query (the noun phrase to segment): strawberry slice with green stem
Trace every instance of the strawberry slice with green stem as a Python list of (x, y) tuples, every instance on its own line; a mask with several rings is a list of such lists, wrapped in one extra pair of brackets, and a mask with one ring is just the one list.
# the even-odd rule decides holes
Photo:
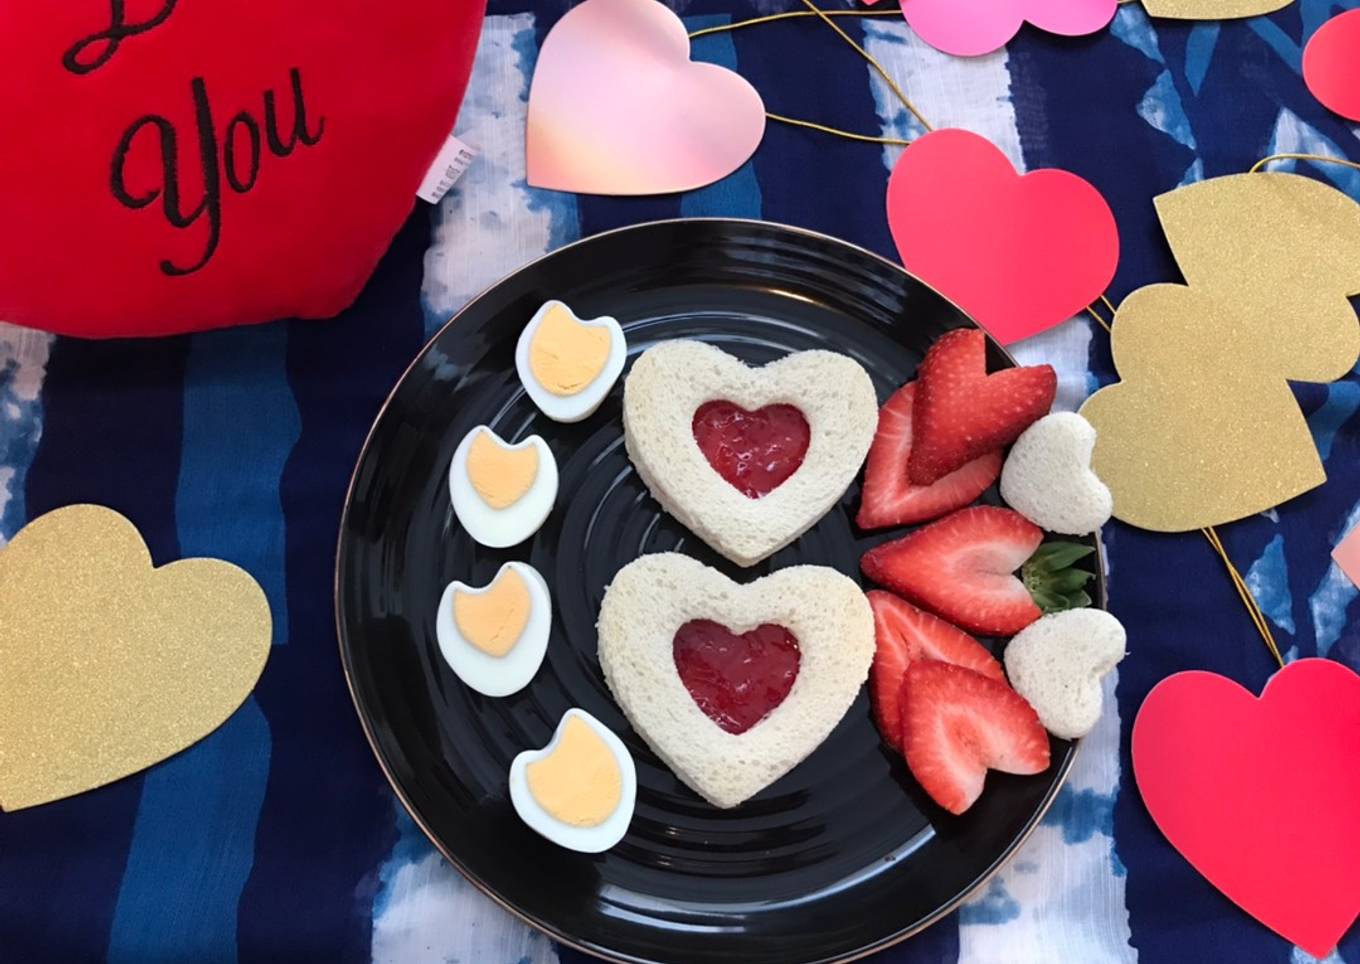
[(1090, 602), (1083, 589), (1093, 574), (1069, 567), (1094, 549), (1069, 543), (1055, 545), (1069, 547), (1045, 551), (1024, 573), (1023, 581), (1014, 574), (1035, 556), (1043, 540), (1042, 530), (1012, 510), (991, 505), (966, 508), (909, 534), (869, 550), (861, 559), (861, 569), (868, 578), (969, 632), (1000, 636), (1012, 636), (1047, 612)]
[(880, 590), (874, 590), (865, 594), (874, 613), (876, 650), (870, 673), (870, 688), (875, 718), (884, 740), (895, 749), (901, 749), (899, 697), (902, 680), (909, 666), (920, 660), (936, 660), (966, 667), (996, 680), (1005, 681), (1002, 665), (980, 642), (947, 622), (921, 610), (893, 594)]
[(925, 522), (971, 504), (998, 479), (1004, 460), (1000, 448), (980, 456), (929, 485), (915, 485), (910, 479), (908, 468), (913, 438), (913, 411), (917, 385), (913, 381), (897, 390), (880, 409), (877, 430), (867, 458), (859, 512), (855, 520), (860, 529), (873, 529)]
[(911, 665), (903, 678), (900, 697), (902, 745), (909, 770), (932, 799), (952, 814), (962, 814), (981, 795), (988, 769), (1023, 775), (1039, 774), (1050, 766), (1049, 738), (1032, 706), (1005, 683), (962, 667), (935, 661), (921, 661)]

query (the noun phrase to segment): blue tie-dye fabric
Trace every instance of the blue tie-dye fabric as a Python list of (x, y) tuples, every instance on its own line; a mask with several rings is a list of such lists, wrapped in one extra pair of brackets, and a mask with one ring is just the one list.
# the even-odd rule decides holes
[[(336, 524), (350, 471), (369, 423), (402, 368), (448, 314), (496, 276), (566, 241), (623, 224), (678, 215), (761, 217), (826, 231), (891, 256), (882, 198), (895, 151), (773, 125), (756, 156), (726, 181), (686, 195), (639, 199), (576, 198), (529, 189), (523, 182), (522, 125), (528, 79), (542, 38), (568, 0), (494, 0), (460, 130), (483, 154), (448, 200), (416, 210), (357, 304), (338, 318), (139, 343), (81, 343), (0, 327), (0, 540), (43, 511), (80, 500), (111, 504), (138, 524), (158, 562), (189, 554), (216, 554), (250, 568), (270, 596), (276, 617), (275, 651), (254, 695), (230, 722), (193, 749), (143, 774), (71, 800), (0, 817), (0, 961), (452, 961), (512, 964), (583, 960), (523, 926), (461, 882), (396, 805), (360, 732), (336, 658), (330, 586)], [(1100, 35), (1067, 40), (1025, 29), (1004, 54), (960, 62), (925, 49), (899, 19), (841, 22), (900, 79), (933, 122), (979, 130), (1025, 167), (1064, 166), (1096, 183), (1116, 211), (1125, 248), (1111, 297), (1177, 276), (1149, 201), (1187, 181), (1238, 171), (1274, 150), (1360, 155), (1357, 131), (1316, 104), (1299, 78), (1301, 44), (1331, 13), (1360, 3), (1302, 0), (1271, 17), (1222, 24), (1154, 23), (1133, 3)], [(1178, 669), (1209, 668), (1258, 689), (1273, 667), (1212, 552), (1198, 535), (1158, 536), (1115, 524), (1108, 529), (1112, 607), (1128, 627), (1131, 645), (1105, 719), (1085, 747), (1071, 782), (1019, 858), (955, 915), (875, 960), (899, 962), (1307, 961), (1307, 956), (1241, 914), (1174, 853), (1151, 824), (1128, 777), (1127, 735), (1138, 705), (1153, 683)], [(1330, 549), (1360, 518), (1360, 376), (1298, 391), (1329, 472), (1328, 484), (1275, 510), (1221, 530), (1289, 656), (1326, 655), (1360, 669), (1360, 636), (1351, 622), (1357, 592), (1329, 562)], [(737, 69), (761, 90), (771, 110), (866, 133), (912, 134), (911, 121), (862, 62), (821, 25), (801, 20), (699, 40), (694, 55)], [(1017, 348), (1023, 361), (1052, 360), (1060, 369), (1066, 405), (1113, 377), (1105, 334), (1080, 319)], [(798, 6), (793, 0), (694, 0), (672, 3), (693, 28)], [(1337, 170), (1314, 172), (1360, 198), (1360, 174)], [(1360, 933), (1347, 936), (1333, 960), (1360, 964)]]

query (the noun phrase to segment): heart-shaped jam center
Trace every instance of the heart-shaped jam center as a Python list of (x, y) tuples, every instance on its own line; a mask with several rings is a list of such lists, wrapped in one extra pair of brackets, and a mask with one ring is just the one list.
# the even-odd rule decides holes
[(794, 405), (775, 403), (750, 412), (730, 401), (709, 401), (698, 408), (693, 417), (692, 430), (697, 443), (710, 465), (728, 482), (749, 498), (757, 499), (769, 493), (789, 478), (802, 464), (810, 442), (810, 428), (802, 412)]
[(681, 680), (699, 708), (726, 732), (740, 734), (755, 726), (785, 700), (797, 676), (801, 656), (797, 640), (784, 626), (763, 624), (743, 634), (735, 634), (718, 622), (701, 619), (688, 621), (674, 635), (673, 654)]

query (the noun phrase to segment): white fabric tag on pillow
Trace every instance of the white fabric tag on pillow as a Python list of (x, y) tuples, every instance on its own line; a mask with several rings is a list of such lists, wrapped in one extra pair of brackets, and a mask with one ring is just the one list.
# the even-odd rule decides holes
[(437, 204), (461, 177), (477, 156), (477, 152), (451, 133), (448, 137), (425, 175), (417, 192), (419, 198), (432, 204)]

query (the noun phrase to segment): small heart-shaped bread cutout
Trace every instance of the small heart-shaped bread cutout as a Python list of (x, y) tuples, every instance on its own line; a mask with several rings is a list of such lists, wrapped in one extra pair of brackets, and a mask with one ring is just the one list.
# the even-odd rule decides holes
[(1103, 700), (1102, 681), (1125, 656), (1126, 634), (1120, 621), (1105, 611), (1094, 609), (1076, 609), (1045, 616), (1022, 631), (1009, 643), (1004, 655), (1004, 663), (1013, 688), (1033, 706), (1045, 728), (1054, 735), (1066, 739), (1075, 739), (1088, 734), (1100, 718)]
[(1091, 458), (1097, 435), (1096, 430), (1080, 414), (1064, 412), (1047, 415), (1032, 425), (1017, 439), (1007, 458), (1001, 475), (1000, 490), (1003, 498), (1011, 507), (1047, 531), (1071, 535), (1087, 535), (1095, 532), (1110, 519), (1113, 506), (1110, 490), (1091, 469)]
[[(675, 553), (645, 555), (621, 569), (606, 590), (598, 621), (599, 657), (607, 684), (635, 730), (680, 779), (715, 806), (727, 809), (738, 805), (792, 769), (827, 738), (856, 697), (867, 676), (875, 645), (872, 610), (856, 583), (832, 568), (794, 565), (742, 586), (692, 558)], [(702, 709), (677, 668), (677, 632), (698, 620), (712, 621), (722, 633), (762, 635), (763, 626), (774, 627), (796, 640), (798, 660), (788, 693), (746, 730), (732, 733)]]
[[(724, 556), (741, 566), (752, 566), (795, 540), (812, 526), (844, 495), (868, 452), (879, 419), (874, 388), (865, 370), (850, 357), (827, 351), (798, 351), (757, 369), (709, 344), (679, 339), (654, 346), (637, 359), (625, 382), (623, 414), (627, 452), (642, 479), (660, 506)], [(696, 424), (696, 413), (713, 401), (731, 406), (707, 411), (722, 418), (737, 409), (757, 418), (764, 409), (797, 410), (808, 430), (802, 461), (783, 474), (792, 460), (781, 457), (779, 471), (745, 472), (736, 485), (722, 471), (727, 464), (735, 475), (741, 452), (710, 459), (697, 436), (710, 430)], [(797, 451), (801, 438), (779, 443), (779, 450)], [(717, 425), (712, 442), (716, 451), (724, 431)], [(775, 434), (789, 435), (790, 418)], [(749, 492), (737, 486), (760, 480)]]

